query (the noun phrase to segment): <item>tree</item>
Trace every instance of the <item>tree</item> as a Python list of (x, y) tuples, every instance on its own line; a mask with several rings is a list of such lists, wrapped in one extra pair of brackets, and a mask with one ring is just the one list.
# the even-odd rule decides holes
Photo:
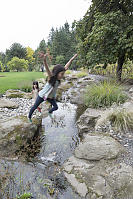
[(45, 54), (46, 52), (46, 50), (47, 46), (45, 40), (44, 39), (39, 43), (39, 47), (35, 50), (34, 54), (35, 62), (36, 65), (40, 65), (40, 67), (43, 63), (43, 61), (38, 58), (38, 52), (43, 51)]
[(64, 58), (64, 64), (68, 61), (73, 54), (75, 54), (76, 44), (75, 32), (74, 28), (70, 29), (70, 27), (68, 23), (66, 22), (63, 26), (58, 29), (54, 30), (52, 27), (50, 34), (49, 33), (48, 47), (52, 56), (52, 63), (55, 64), (56, 62), (56, 57), (59, 56), (63, 56)]
[(60, 55), (56, 57), (56, 64), (64, 64), (64, 56)]
[(17, 72), (20, 71), (27, 70), (28, 68), (28, 61), (24, 59), (20, 59), (17, 57), (13, 57), (12, 60), (7, 63), (7, 67), (8, 66), (10, 70), (16, 70)]
[(77, 35), (79, 39), (79, 43), (78, 48), (82, 58), (83, 62), (86, 62), (88, 68), (89, 67), (98, 64), (116, 63), (117, 61), (117, 77), (120, 81), (121, 79), (122, 67), (124, 62), (128, 59), (133, 59), (133, 14), (132, 9), (133, 11), (133, 6), (132, 1), (127, 0), (123, 1), (106, 0), (93, 0), (92, 5), (89, 10), (86, 14), (84, 18), (77, 25)]
[(21, 59), (25, 59), (27, 54), (27, 52), (26, 48), (21, 45), (22, 44), (17, 43), (13, 43), (10, 48), (11, 49), (7, 49), (6, 52), (6, 63), (12, 59), (13, 57), (17, 57)]
[(34, 50), (32, 48), (28, 47), (25, 49), (27, 49), (27, 53), (26, 60), (28, 60), (28, 66), (29, 64), (28, 70), (31, 71), (33, 70), (34, 62), (35, 62), (35, 58), (33, 57), (34, 53)]
[(5, 64), (5, 53), (1, 52), (0, 53), (0, 61), (3, 63), (1, 64)]

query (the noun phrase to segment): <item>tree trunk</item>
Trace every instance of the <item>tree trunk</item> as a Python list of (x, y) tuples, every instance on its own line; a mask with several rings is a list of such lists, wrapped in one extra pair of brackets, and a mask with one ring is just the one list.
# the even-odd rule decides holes
[(118, 60), (117, 71), (116, 72), (117, 80), (120, 81), (121, 81), (122, 69), (123, 64), (125, 59), (125, 54), (124, 53), (120, 55), (119, 54)]

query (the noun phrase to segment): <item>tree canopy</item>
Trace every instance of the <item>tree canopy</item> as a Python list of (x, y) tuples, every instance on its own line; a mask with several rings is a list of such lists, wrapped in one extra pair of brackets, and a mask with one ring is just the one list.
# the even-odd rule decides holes
[(118, 63), (117, 68), (117, 76), (120, 81), (121, 78), (122, 66), (124, 62), (129, 58), (131, 61), (133, 58), (133, 5), (133, 1), (125, 0), (126, 1), (102, 0), (92, 0), (92, 4), (83, 19), (78, 22), (76, 28), (78, 40), (79, 40), (78, 49), (81, 59), (81, 63), (86, 65), (88, 68), (92, 67), (97, 64)]

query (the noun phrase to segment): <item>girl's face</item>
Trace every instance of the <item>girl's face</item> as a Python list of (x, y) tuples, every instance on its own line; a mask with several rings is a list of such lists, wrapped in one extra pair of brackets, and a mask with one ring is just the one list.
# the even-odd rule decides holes
[(64, 77), (65, 71), (62, 71), (58, 73), (57, 78), (59, 80), (60, 80)]
[(37, 85), (35, 84), (32, 86), (35, 88), (37, 88)]

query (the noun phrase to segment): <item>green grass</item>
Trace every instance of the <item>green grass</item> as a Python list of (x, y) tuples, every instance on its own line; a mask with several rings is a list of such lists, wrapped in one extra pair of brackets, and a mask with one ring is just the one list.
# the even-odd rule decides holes
[(20, 89), (20, 87), (22, 84), (27, 82), (29, 84), (30, 81), (32, 86), (32, 81), (37, 79), (39, 78), (43, 78), (44, 76), (42, 72), (4, 72), (0, 72), (0, 92), (1, 94), (5, 93), (6, 90), (11, 89)]
[(116, 84), (118, 83), (105, 81), (101, 83), (97, 85), (97, 84), (92, 85), (86, 88), (85, 99), (84, 97), (85, 104), (89, 107), (96, 108), (105, 107), (109, 107), (114, 103), (118, 104), (118, 105), (125, 102), (127, 98), (127, 97), (122, 91), (122, 87)]

